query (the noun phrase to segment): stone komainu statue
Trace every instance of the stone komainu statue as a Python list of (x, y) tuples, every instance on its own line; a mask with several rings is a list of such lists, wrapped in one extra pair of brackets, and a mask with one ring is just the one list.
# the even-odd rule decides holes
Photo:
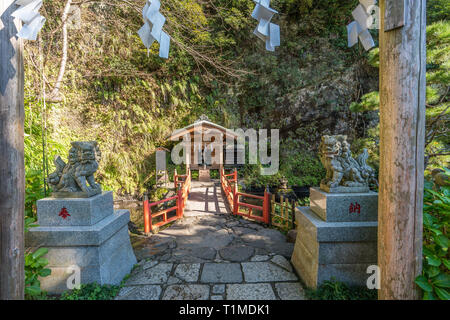
[(355, 160), (351, 154), (350, 145), (347, 141), (347, 136), (343, 135), (338, 135), (330, 136), (326, 135), (322, 137), (319, 149), (320, 158), (322, 163), (326, 170), (326, 176), (321, 182), (320, 186), (322, 190), (329, 192), (365, 192), (369, 191), (369, 185), (378, 185), (375, 175), (374, 169), (367, 165), (368, 153), (366, 148)]
[(52, 196), (57, 197), (90, 197), (102, 192), (101, 186), (95, 182), (94, 175), (98, 168), (98, 162), (101, 156), (97, 141), (77, 141), (71, 143), (72, 147), (69, 151), (68, 160), (66, 164), (58, 155), (54, 161), (56, 170), (48, 176), (48, 181), (53, 190)]

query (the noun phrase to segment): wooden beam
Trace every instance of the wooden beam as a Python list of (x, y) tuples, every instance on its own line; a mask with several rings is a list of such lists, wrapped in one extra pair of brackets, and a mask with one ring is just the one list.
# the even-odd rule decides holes
[(18, 23), (13, 21), (11, 14), (16, 8), (11, 0), (1, 0), (0, 5), (0, 300), (19, 299), (24, 299), (24, 199), (25, 189), (24, 166), (24, 91), (23, 48), (22, 41), (18, 40), (16, 36)]
[(404, 26), (406, 21), (406, 0), (386, 0), (385, 5), (385, 14), (384, 31), (388, 31)]
[(405, 25), (401, 27), (385, 32), (385, 9), (390, 10), (385, 6), (386, 0), (381, 0), (380, 5), (381, 28), (379, 33), (380, 55), (380, 174), (378, 233), (378, 263), (381, 273), (381, 287), (379, 291), (379, 299), (418, 299), (419, 295), (414, 279), (421, 271), (422, 249), (422, 221), (424, 165), (425, 117), (425, 26), (425, 0), (407, 1), (405, 7)]

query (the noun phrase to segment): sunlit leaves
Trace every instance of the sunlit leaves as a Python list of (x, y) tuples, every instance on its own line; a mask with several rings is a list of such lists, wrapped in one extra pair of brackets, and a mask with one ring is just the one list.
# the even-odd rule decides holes
[(361, 98), (361, 102), (357, 103), (353, 102), (350, 106), (349, 108), (352, 112), (356, 112), (369, 111), (378, 110), (379, 106), (379, 93), (378, 91), (374, 91), (369, 93), (362, 96)]

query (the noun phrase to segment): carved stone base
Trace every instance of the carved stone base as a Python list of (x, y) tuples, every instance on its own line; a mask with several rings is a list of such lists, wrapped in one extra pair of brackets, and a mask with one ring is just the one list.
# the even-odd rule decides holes
[(67, 280), (79, 267), (81, 284), (96, 282), (101, 285), (106, 284), (118, 285), (131, 270), (136, 261), (128, 232), (128, 224), (130, 220), (130, 214), (128, 210), (113, 210), (113, 191), (107, 191), (102, 194), (86, 199), (60, 199), (50, 198), (42, 199), (37, 202), (38, 227), (31, 228), (25, 235), (26, 246), (34, 248), (41, 247), (49, 248), (49, 252), (45, 256), (49, 263), (48, 267), (52, 271), (49, 277), (40, 278), (41, 288), (51, 294), (59, 294), (67, 289)]
[(291, 261), (296, 271), (307, 287), (315, 289), (325, 281), (333, 279), (345, 283), (350, 286), (365, 286), (368, 277), (367, 270), (368, 266), (377, 264), (377, 221), (333, 222), (324, 221), (308, 207), (296, 207), (297, 236)]
[(331, 187), (331, 189), (328, 185), (320, 183), (320, 189), (326, 192), (331, 193), (362, 193), (369, 192), (370, 188), (367, 186), (349, 187), (345, 186)]
[[(37, 201), (37, 214), (40, 227), (41, 226), (60, 226), (64, 227), (71, 226), (92, 226), (108, 216), (114, 214), (113, 201), (113, 195), (112, 191), (108, 191), (90, 198), (45, 198)], [(60, 213), (65, 209), (66, 215)]]
[(88, 192), (81, 192), (83, 191), (77, 192), (72, 192), (64, 191), (52, 192), (51, 197), (56, 198), (88, 198), (102, 193), (101, 187), (97, 189), (93, 189)]
[(122, 280), (131, 270), (137, 261), (133, 251), (128, 233), (129, 210), (115, 210), (115, 212), (92, 226), (67, 226), (33, 227), (26, 235), (26, 245), (32, 247), (44, 247), (50, 249), (45, 257), (49, 262), (47, 267), (51, 269), (51, 276), (40, 278), (41, 288), (51, 294), (59, 294), (68, 289), (67, 280), (74, 272), (73, 266), (79, 267), (81, 284), (85, 284), (95, 282), (101, 285), (107, 284), (114, 285), (119, 285)]

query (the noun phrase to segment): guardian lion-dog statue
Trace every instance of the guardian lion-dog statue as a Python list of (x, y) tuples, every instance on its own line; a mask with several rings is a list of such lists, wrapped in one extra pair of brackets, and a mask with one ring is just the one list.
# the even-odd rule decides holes
[(69, 151), (68, 159), (68, 163), (65, 163), (60, 156), (55, 157), (54, 162), (56, 170), (48, 176), (48, 182), (53, 190), (52, 196), (58, 198), (85, 198), (93, 196), (102, 192), (101, 186), (95, 182), (94, 175), (98, 168), (98, 163), (100, 159), (101, 155), (97, 141), (77, 141), (71, 143), (72, 147)]
[(319, 153), (321, 161), (326, 171), (326, 177), (321, 181), (320, 188), (325, 191), (333, 193), (342, 192), (368, 192), (371, 186), (378, 186), (374, 169), (367, 165), (368, 153), (367, 149), (363, 149), (363, 151), (355, 160), (351, 154), (350, 145), (347, 141), (347, 135), (334, 135), (332, 136), (324, 135), (319, 146)]

